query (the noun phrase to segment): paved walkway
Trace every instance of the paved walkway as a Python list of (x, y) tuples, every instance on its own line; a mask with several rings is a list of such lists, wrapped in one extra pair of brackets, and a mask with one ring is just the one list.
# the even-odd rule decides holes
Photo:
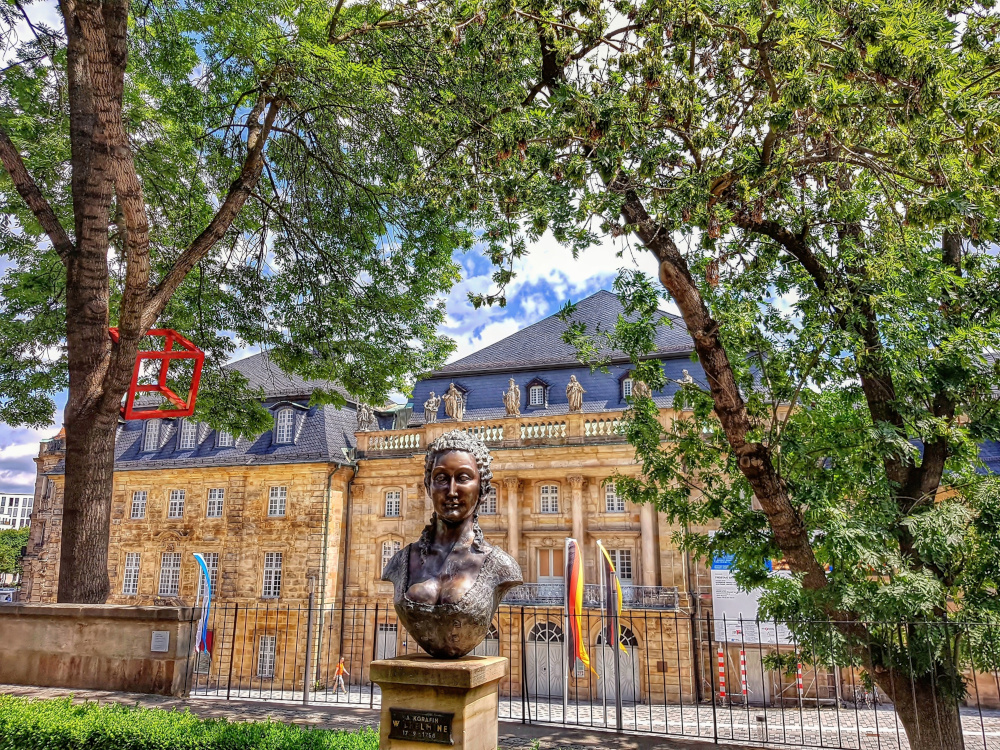
[[(231, 721), (275, 721), (327, 729), (355, 730), (364, 727), (378, 727), (380, 712), (364, 707), (332, 704), (303, 706), (287, 702), (265, 702), (245, 700), (222, 700), (214, 698), (179, 698), (133, 693), (34, 687), (0, 684), (0, 693), (40, 699), (62, 698), (72, 696), (74, 701), (111, 702), (170, 710), (189, 709), (202, 718), (224, 718)], [(691, 750), (705, 749), (712, 746), (708, 743), (644, 735), (620, 735), (600, 729), (574, 729), (522, 724), (518, 722), (500, 721), (499, 745), (504, 748), (518, 749), (538, 747), (542, 750)], [(730, 744), (725, 746), (737, 750), (743, 746)]]

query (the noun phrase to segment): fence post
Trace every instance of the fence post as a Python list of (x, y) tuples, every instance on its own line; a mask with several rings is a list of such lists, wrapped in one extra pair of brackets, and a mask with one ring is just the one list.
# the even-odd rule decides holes
[(303, 705), (309, 705), (310, 700), (309, 695), (313, 646), (314, 612), (315, 595), (313, 591), (312, 580), (311, 578), (308, 599), (305, 664), (303, 680)]
[[(716, 703), (717, 702), (714, 682), (713, 678), (711, 686), (711, 698), (713, 725), (713, 740), (714, 744), (718, 744), (718, 725)], [(709, 612), (706, 610), (705, 614), (707, 631), (706, 636), (706, 640), (710, 645), (714, 640), (713, 624)]]
[[(374, 616), (373, 643), (371, 661), (375, 661), (377, 657), (378, 633), (379, 633), (378, 626), (379, 602), (376, 602)], [(372, 683), (369, 672), (370, 693), (369, 708), (373, 708), (374, 703), (374, 681)]]
[(227, 689), (226, 700), (230, 700), (233, 667), (236, 637), (237, 622), (238, 618), (239, 602), (234, 602), (234, 613), (232, 635), (230, 649), (230, 659), (227, 678)]

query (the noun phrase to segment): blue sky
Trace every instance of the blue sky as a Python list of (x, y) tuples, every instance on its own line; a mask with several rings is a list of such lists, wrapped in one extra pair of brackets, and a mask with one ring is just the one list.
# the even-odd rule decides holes
[[(486, 292), (492, 288), (490, 263), (478, 251), (456, 256), (463, 269), (463, 280), (453, 288), (447, 299), (447, 320), (440, 331), (457, 341), (457, 350), (451, 359), (457, 359), (499, 340), (521, 328), (558, 311), (567, 300), (576, 301), (601, 289), (610, 289), (620, 267), (637, 267), (652, 275), (657, 267), (649, 253), (638, 253), (618, 241), (593, 247), (574, 260), (570, 251), (557, 243), (550, 235), (545, 235), (515, 267), (517, 277), (507, 290), (508, 305), (504, 308), (474, 309), (467, 299), (468, 292)], [(0, 422), (0, 491), (31, 491), (35, 476), (33, 457), (37, 455), (39, 440), (49, 437), (58, 430), (66, 396), (61, 393), (57, 400), (58, 407), (52, 426), (43, 429), (15, 428)], [(236, 354), (237, 359), (255, 353), (255, 348), (243, 347)], [(617, 249), (625, 247), (622, 258), (616, 257)], [(0, 274), (4, 268), (0, 257)]]

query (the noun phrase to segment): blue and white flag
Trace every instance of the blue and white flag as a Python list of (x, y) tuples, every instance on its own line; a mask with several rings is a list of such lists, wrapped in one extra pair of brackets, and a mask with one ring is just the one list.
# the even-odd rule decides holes
[(199, 565), (203, 578), (203, 587), (199, 587), (198, 599), (200, 600), (202, 589), (205, 593), (204, 600), (201, 604), (202, 610), (195, 649), (198, 653), (211, 650), (208, 627), (212, 594), (210, 574), (209, 569), (202, 553), (192, 553)]

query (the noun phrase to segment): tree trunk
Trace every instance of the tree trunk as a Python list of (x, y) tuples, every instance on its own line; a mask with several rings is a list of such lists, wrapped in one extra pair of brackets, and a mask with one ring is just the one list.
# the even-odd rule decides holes
[(130, 380), (132, 367), (124, 364), (134, 362), (139, 337), (122, 337), (118, 345), (112, 345), (109, 334), (109, 290), (107, 264), (107, 243), (89, 242), (70, 258), (67, 271), (67, 346), (69, 377), (69, 396), (65, 412), (66, 456), (58, 600), (65, 603), (104, 603), (109, 593), (108, 554), (116, 431), (120, 404)]
[(108, 571), (108, 542), (110, 529), (115, 441), (117, 422), (115, 415), (100, 414), (96, 409), (72, 413), (67, 408), (65, 482), (58, 595), (58, 602), (87, 603), (105, 603), (110, 590)]
[(876, 675), (878, 687), (892, 700), (898, 717), (906, 733), (911, 750), (963, 750), (964, 746), (962, 735), (959, 708), (954, 697), (942, 694), (941, 687), (935, 684), (933, 677), (928, 675), (912, 679), (893, 670)]

